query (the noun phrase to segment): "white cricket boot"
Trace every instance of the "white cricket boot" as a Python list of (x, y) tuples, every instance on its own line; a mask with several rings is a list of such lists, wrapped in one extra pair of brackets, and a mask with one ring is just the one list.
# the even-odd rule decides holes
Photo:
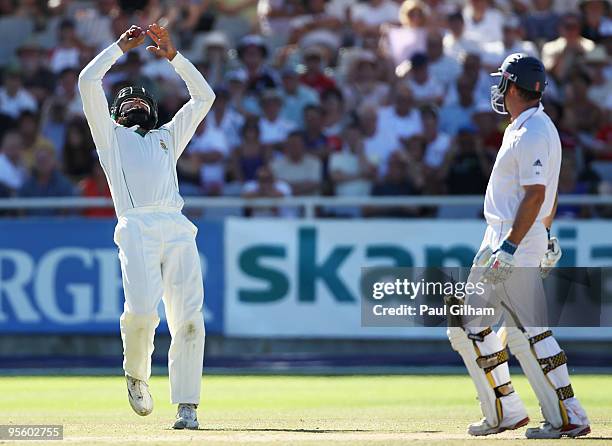
[(526, 438), (531, 439), (557, 439), (564, 437), (574, 438), (587, 435), (591, 432), (590, 425), (580, 425), (570, 424), (563, 426), (560, 428), (554, 428), (549, 422), (543, 422), (539, 427), (527, 429), (525, 433)]
[(173, 426), (173, 429), (190, 429), (195, 430), (199, 428), (199, 424), (197, 418), (197, 404), (184, 404), (182, 403), (178, 405), (176, 420)]
[(497, 428), (490, 425), (485, 418), (478, 422), (468, 425), (468, 434), (474, 436), (485, 436), (500, 433), (509, 430), (514, 430), (525, 426), (529, 423), (529, 419), (527, 415), (519, 419), (503, 420)]
[(128, 375), (126, 375), (128, 394), (128, 399), (132, 408), (138, 415), (145, 416), (150, 414), (153, 410), (154, 405), (152, 397), (149, 391), (147, 383), (143, 381), (134, 378)]

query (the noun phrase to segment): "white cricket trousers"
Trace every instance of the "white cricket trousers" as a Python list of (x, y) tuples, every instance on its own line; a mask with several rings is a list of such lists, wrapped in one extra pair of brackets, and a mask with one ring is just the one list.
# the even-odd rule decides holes
[(159, 321), (157, 310), (162, 298), (172, 341), (168, 354), (171, 400), (173, 404), (184, 403), (199, 404), (200, 396), (205, 334), (202, 310), (203, 302), (203, 284), (200, 261), (195, 239), (197, 229), (177, 208), (144, 207), (128, 210), (119, 217), (114, 236), (119, 251), (125, 299), (124, 310), (120, 320), (120, 325), (124, 351), (124, 373), (148, 383), (151, 373), (151, 357), (154, 347), (154, 333)]

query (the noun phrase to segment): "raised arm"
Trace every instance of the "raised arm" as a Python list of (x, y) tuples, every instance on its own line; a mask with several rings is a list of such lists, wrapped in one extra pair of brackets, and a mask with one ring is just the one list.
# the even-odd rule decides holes
[(169, 131), (174, 141), (177, 159), (181, 155), (194, 133), (199, 124), (209, 111), (215, 99), (214, 92), (201, 74), (192, 63), (176, 50), (166, 29), (156, 24), (149, 26), (147, 33), (158, 46), (147, 46), (147, 50), (159, 56), (166, 57), (174, 67), (179, 76), (185, 81), (190, 95), (190, 100), (178, 111), (170, 122), (161, 127)]
[(115, 122), (110, 118), (108, 103), (102, 85), (102, 78), (121, 55), (125, 52), (143, 43), (145, 38), (144, 32), (138, 26), (133, 26), (122, 35), (119, 40), (108, 47), (95, 57), (80, 73), (78, 83), (84, 110), (94, 141), (98, 150), (104, 150), (110, 148)]

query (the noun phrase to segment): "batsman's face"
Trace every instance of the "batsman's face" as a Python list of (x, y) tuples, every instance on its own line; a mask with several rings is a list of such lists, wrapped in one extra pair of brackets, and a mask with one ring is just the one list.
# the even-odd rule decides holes
[(131, 98), (124, 101), (121, 105), (119, 112), (120, 115), (125, 114), (133, 110), (139, 109), (144, 110), (148, 113), (150, 113), (150, 107), (148, 103), (144, 100), (139, 98)]

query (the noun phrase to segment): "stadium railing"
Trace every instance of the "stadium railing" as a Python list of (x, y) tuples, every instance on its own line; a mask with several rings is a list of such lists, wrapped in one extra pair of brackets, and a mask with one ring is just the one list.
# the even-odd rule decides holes
[[(482, 206), (483, 197), (476, 195), (467, 196), (403, 196), (383, 197), (361, 196), (314, 196), (271, 198), (211, 197), (186, 197), (184, 206), (191, 209), (201, 209), (238, 208), (236, 209), (278, 207), (303, 209), (303, 218), (312, 218), (316, 216), (316, 209), (320, 207), (373, 207), (450, 206)], [(112, 206), (112, 200), (105, 198), (73, 197), (47, 197), (43, 198), (6, 198), (0, 199), (0, 210), (66, 209), (108, 208)], [(612, 205), (612, 195), (559, 195), (559, 204), (564, 205), (595, 206)]]

